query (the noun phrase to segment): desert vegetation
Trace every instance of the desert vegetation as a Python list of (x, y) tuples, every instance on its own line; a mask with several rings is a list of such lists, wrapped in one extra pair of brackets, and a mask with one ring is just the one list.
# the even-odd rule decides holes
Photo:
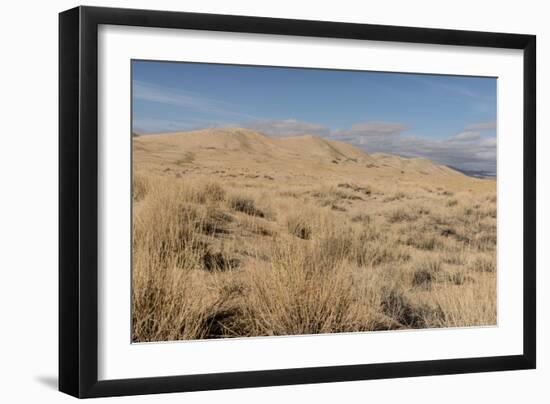
[[(132, 274), (133, 340), (139, 342), (236, 337), (495, 325), (496, 321), (496, 196), (494, 180), (474, 179), (424, 161), (409, 161), (396, 157), (369, 155), (349, 146), (313, 138), (272, 139), (240, 129), (213, 133), (145, 136), (134, 138), (133, 199), (133, 270)], [(305, 143), (307, 152), (297, 154)]]

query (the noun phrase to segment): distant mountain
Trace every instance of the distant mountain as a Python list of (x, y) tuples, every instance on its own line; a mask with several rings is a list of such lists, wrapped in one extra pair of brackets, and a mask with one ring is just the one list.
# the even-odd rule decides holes
[(490, 178), (496, 178), (496, 173), (494, 172), (479, 170), (471, 170), (461, 169), (456, 167), (448, 166), (448, 167), (452, 169), (460, 172), (466, 175), (471, 177), (483, 179)]

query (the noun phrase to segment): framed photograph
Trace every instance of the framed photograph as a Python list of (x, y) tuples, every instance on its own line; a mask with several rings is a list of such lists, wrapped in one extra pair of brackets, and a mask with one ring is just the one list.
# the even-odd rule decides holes
[(535, 227), (535, 36), (526, 35), (174, 12), (80, 7), (60, 13), (59, 90), (60, 203), (59, 332), (59, 390), (79, 398), (527, 369), (536, 368)]

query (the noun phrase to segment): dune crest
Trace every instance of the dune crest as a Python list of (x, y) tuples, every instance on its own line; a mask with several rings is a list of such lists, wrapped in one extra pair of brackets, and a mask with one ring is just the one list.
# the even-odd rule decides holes
[(442, 179), (464, 182), (472, 179), (448, 167), (436, 164), (429, 160), (418, 158), (406, 158), (395, 155), (379, 153), (371, 154), (348, 143), (307, 135), (291, 137), (272, 137), (253, 130), (240, 128), (214, 128), (194, 131), (134, 136), (134, 160), (152, 169), (163, 170), (169, 169), (176, 171), (181, 168), (186, 172), (192, 168), (202, 167), (206, 169), (260, 171), (264, 174), (299, 174), (322, 178), (372, 178), (387, 179), (393, 177), (412, 180), (421, 179), (438, 181)]

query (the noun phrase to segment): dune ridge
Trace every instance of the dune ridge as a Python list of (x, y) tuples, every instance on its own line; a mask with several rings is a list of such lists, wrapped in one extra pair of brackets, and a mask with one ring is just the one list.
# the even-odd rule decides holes
[(183, 168), (195, 165), (206, 167), (224, 169), (242, 169), (264, 171), (283, 173), (293, 173), (300, 172), (324, 178), (336, 177), (340, 174), (346, 178), (352, 176), (382, 178), (395, 177), (414, 180), (419, 177), (452, 177), (459, 182), (468, 180), (464, 174), (445, 166), (420, 158), (408, 158), (380, 153), (371, 154), (345, 142), (330, 140), (311, 135), (275, 138), (252, 130), (240, 128), (222, 128), (163, 134), (143, 135), (134, 138), (134, 159), (151, 169), (177, 169), (177, 165)]

